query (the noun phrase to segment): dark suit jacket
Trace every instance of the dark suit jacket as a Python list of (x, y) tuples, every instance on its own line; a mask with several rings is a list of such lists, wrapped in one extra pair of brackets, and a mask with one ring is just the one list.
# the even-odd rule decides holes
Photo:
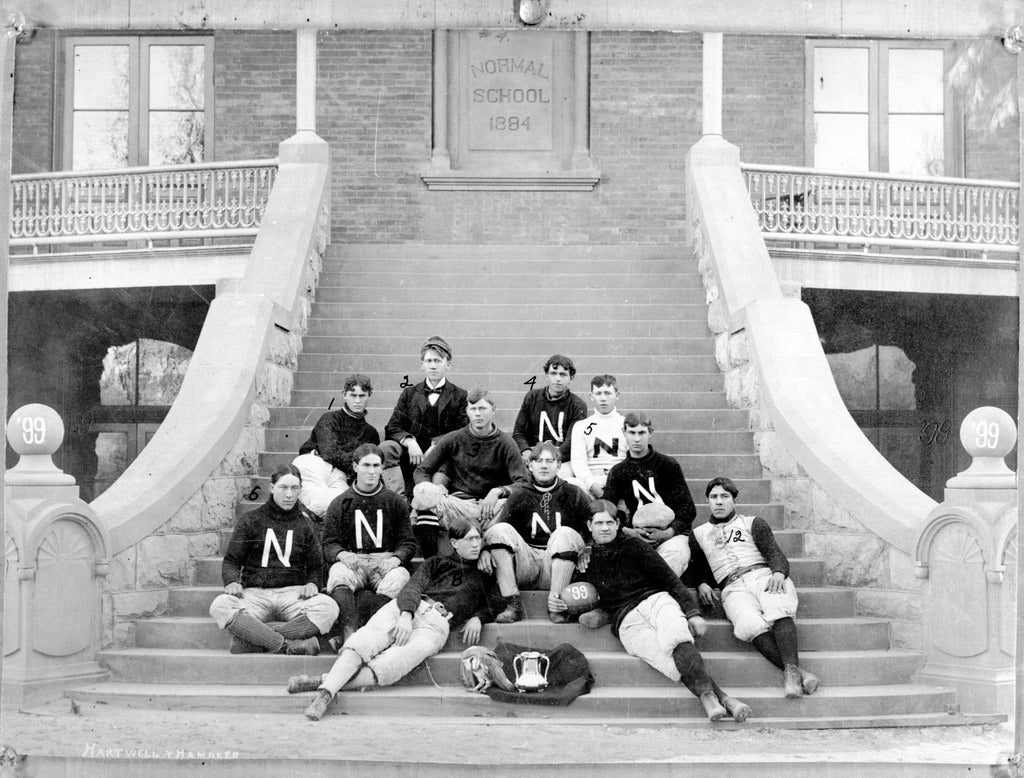
[(424, 423), (424, 416), (430, 405), (427, 398), (425, 381), (405, 388), (399, 398), (391, 417), (385, 427), (385, 438), (399, 442), (411, 435), (416, 439), (422, 450), (426, 451), (434, 439), (449, 432), (465, 427), (469, 423), (466, 411), (467, 403), (467, 392), (447, 379), (436, 404), (437, 412), (437, 426), (429, 426)]

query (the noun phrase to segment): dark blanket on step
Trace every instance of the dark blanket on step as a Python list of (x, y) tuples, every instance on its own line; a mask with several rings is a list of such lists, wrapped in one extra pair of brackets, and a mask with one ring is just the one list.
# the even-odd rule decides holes
[(572, 645), (564, 643), (553, 649), (536, 649), (512, 643), (499, 642), (493, 650), (503, 665), (507, 677), (514, 683), (516, 677), (513, 659), (520, 653), (526, 651), (538, 651), (549, 658), (547, 678), (549, 685), (545, 690), (535, 692), (505, 691), (493, 685), (485, 692), (492, 700), (515, 704), (530, 704), (560, 706), (567, 706), (580, 695), (589, 693), (595, 681), (585, 655)]

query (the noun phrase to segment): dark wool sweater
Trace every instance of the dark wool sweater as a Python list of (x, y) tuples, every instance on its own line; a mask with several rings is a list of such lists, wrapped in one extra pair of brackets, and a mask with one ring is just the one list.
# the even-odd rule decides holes
[(414, 483), (428, 482), (437, 471), (441, 470), (450, 477), (449, 489), (450, 493), (462, 493), (475, 498), (484, 498), (492, 488), (514, 484), (527, 486), (530, 480), (520, 453), (511, 437), (492, 426), (491, 432), (483, 436), (475, 435), (467, 424), (463, 429), (447, 434), (438, 441), (414, 472)]
[(612, 620), (612, 632), (617, 635), (619, 626), (626, 615), (648, 597), (660, 592), (667, 592), (676, 601), (687, 618), (700, 615), (699, 604), (653, 547), (637, 538), (620, 534), (608, 544), (593, 544), (585, 579), (595, 586), (600, 598), (600, 606), (609, 612)]
[[(390, 552), (399, 558), (403, 565), (407, 565), (415, 555), (417, 546), (411, 527), (409, 507), (404, 497), (384, 488), (380, 483), (377, 490), (370, 494), (365, 494), (353, 486), (332, 501), (326, 512), (324, 522), (324, 547), (325, 561), (329, 565), (336, 561), (338, 553), (344, 551), (363, 554), (383, 552)], [(355, 514), (360, 511), (366, 523), (362, 523)]]
[[(552, 400), (548, 397), (547, 388), (530, 390), (525, 397), (515, 423), (512, 435), (521, 452), (543, 441), (551, 441), (559, 447), (562, 455), (562, 461), (569, 461), (572, 425), (587, 416), (587, 408), (585, 402), (569, 390), (556, 400)], [(542, 423), (542, 414), (546, 414), (548, 423)]]
[(380, 444), (379, 432), (366, 422), (365, 412), (358, 416), (354, 416), (345, 409), (323, 413), (316, 423), (309, 438), (298, 450), (301, 455), (315, 450), (321, 458), (340, 470), (351, 480), (353, 476), (351, 454), (358, 446), (365, 443)]
[(403, 390), (385, 427), (385, 438), (399, 442), (410, 436), (414, 437), (424, 453), (432, 442), (440, 436), (459, 429), (467, 424), (467, 392), (446, 379), (435, 406), (430, 406), (425, 380)]
[(476, 615), (484, 624), (493, 621), (494, 614), (504, 609), (504, 601), (497, 589), (493, 577), (484, 575), (478, 570), (476, 561), (463, 560), (457, 553), (450, 556), (433, 556), (420, 565), (409, 581), (399, 593), (396, 599), (400, 611), (415, 613), (422, 597), (428, 597), (443, 604), (452, 615), (450, 627), (454, 630)]
[[(773, 532), (767, 522), (759, 517), (753, 517), (751, 524), (751, 534), (755, 545), (770, 569), (774, 572), (780, 572), (789, 578), (790, 570), (788, 559), (775, 540)], [(713, 588), (719, 588), (719, 583), (715, 579), (703, 549), (695, 536), (691, 534), (689, 543), (691, 551), (691, 560), (688, 567), (688, 574), (696, 584), (707, 583)], [(719, 519), (712, 516), (707, 519), (707, 523), (714, 525), (727, 523), (737, 516), (734, 510), (729, 516)], [(736, 537), (732, 542), (742, 542), (744, 538)], [(696, 523), (695, 527), (706, 523), (702, 521)]]
[[(532, 483), (528, 486), (515, 486), (506, 504), (502, 521), (511, 525), (528, 544), (541, 549), (545, 548), (552, 532), (559, 526), (571, 527), (586, 538), (588, 534), (587, 523), (590, 517), (590, 501), (579, 488), (557, 478), (553, 484), (545, 488)], [(540, 521), (534, 521), (535, 515)]]
[(670, 525), (677, 535), (689, 533), (696, 511), (688, 486), (680, 466), (676, 460), (651, 448), (645, 457), (636, 458), (630, 453), (623, 462), (611, 467), (604, 490), (604, 498), (616, 505), (622, 499), (629, 514), (625, 526), (632, 526), (632, 518), (640, 504), (657, 502), (643, 493), (652, 492), (651, 483), (653, 478), (653, 490), (676, 515)]
[(263, 505), (239, 519), (233, 531), (222, 565), (222, 578), (224, 585), (238, 581), (243, 587), (276, 588), (316, 583), (318, 590), (323, 586), (323, 558), (318, 531), (306, 509), (299, 503), (289, 511), (282, 510), (271, 497)]

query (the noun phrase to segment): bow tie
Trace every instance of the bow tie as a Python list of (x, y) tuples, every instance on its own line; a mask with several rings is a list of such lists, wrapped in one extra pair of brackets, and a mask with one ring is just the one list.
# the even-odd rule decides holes
[(443, 387), (439, 388), (430, 388), (428, 385), (425, 389), (426, 396), (435, 395), (433, 394), (439, 395), (443, 392)]

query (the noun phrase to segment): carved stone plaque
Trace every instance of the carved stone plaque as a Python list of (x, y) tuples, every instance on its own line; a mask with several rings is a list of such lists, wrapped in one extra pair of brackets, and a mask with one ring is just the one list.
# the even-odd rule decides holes
[(593, 167), (589, 151), (589, 50), (586, 32), (522, 30), (478, 31), (437, 31), (434, 40), (434, 141), (431, 163), (421, 176), (430, 189), (484, 189), (591, 190), (599, 180), (599, 172)]

